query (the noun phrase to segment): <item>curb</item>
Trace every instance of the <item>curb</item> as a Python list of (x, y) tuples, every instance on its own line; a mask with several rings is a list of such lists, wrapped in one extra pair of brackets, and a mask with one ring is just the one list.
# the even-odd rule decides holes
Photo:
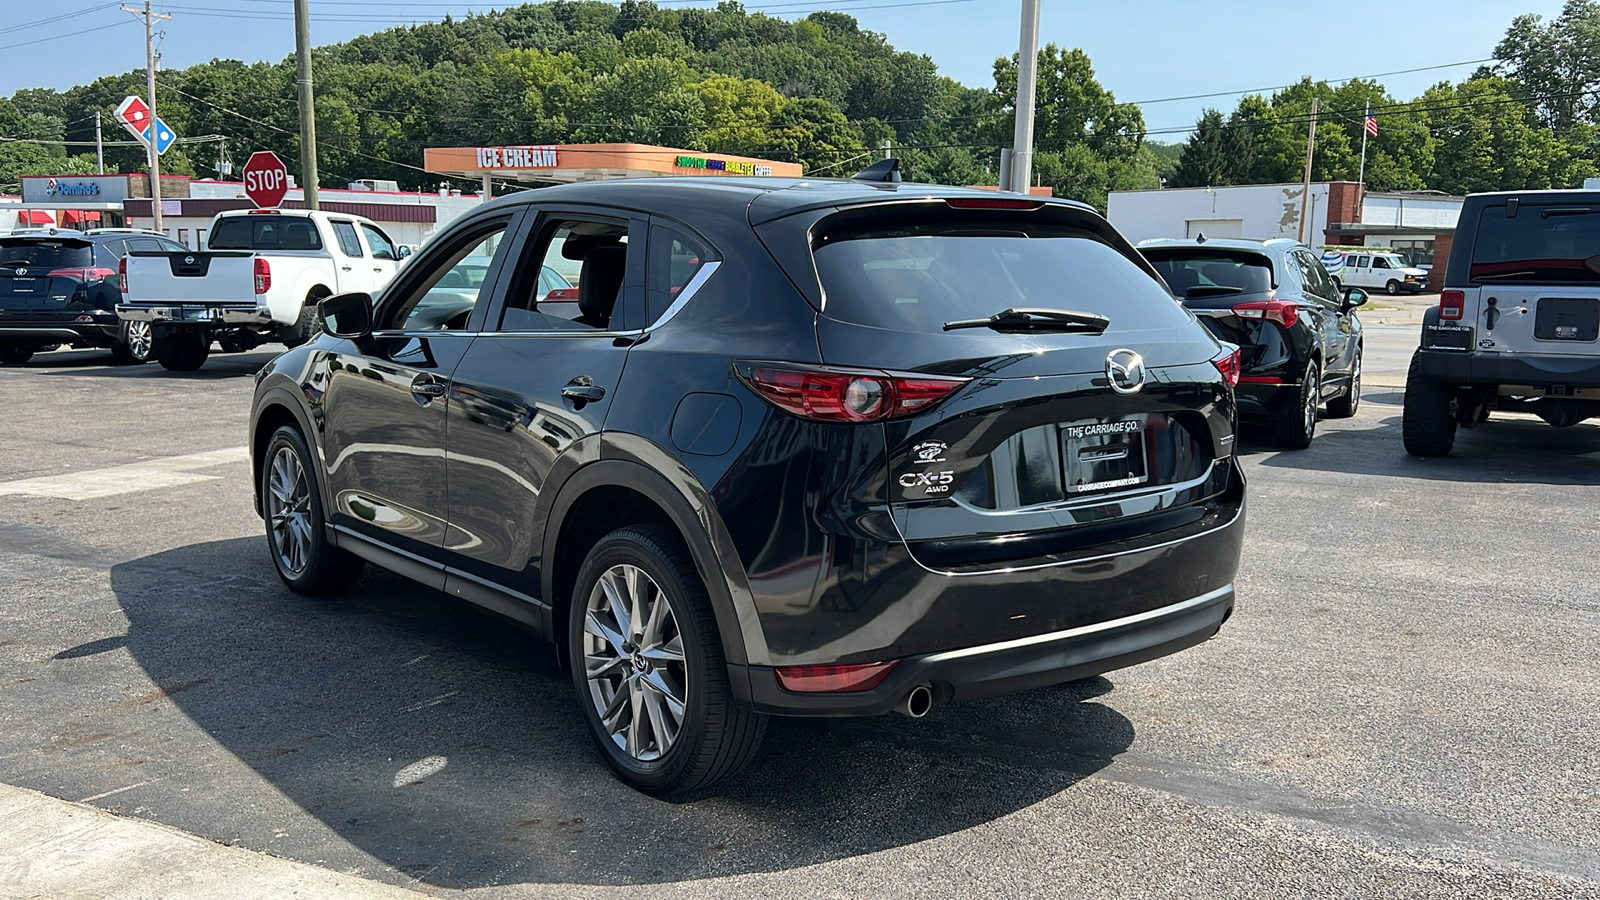
[(415, 900), (425, 894), (239, 848), (227, 846), (157, 823), (130, 818), (22, 788), (0, 784), (0, 895), (17, 900), (162, 900), (279, 900), (283, 898), (350, 898), (360, 900)]

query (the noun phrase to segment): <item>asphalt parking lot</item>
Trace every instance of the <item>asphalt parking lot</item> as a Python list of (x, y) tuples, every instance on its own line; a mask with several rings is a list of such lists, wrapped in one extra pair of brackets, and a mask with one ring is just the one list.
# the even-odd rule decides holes
[(1600, 423), (1558, 431), (1526, 418), (1464, 432), (1451, 459), (1411, 460), (1400, 447), (1401, 379), (1416, 329), (1375, 318), (1368, 332), (1367, 400), (1356, 419), (1324, 422), (1311, 450), (1280, 453), (1247, 429), (1240, 449), (1252, 487), (1238, 611), (1217, 638), (1191, 651), (1087, 682), (935, 710), (927, 719), (775, 720), (758, 763), (707, 798), (668, 804), (623, 788), (591, 749), (565, 677), (542, 645), (478, 609), (376, 571), (346, 600), (311, 602), (279, 587), (252, 511), (243, 449), (252, 374), (274, 350), (215, 356), (201, 372), (177, 377), (156, 367), (110, 368), (102, 351), (57, 352), (0, 371), (0, 780), (233, 844), (432, 894), (480, 897), (585, 896), (1600, 896), (1600, 596), (1594, 552), (1600, 503)]

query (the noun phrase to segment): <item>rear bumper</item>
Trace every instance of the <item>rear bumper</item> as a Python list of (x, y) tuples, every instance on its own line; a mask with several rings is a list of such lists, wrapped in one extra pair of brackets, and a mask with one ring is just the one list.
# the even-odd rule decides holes
[(1430, 378), (1453, 384), (1561, 386), (1572, 387), (1600, 387), (1600, 356), (1589, 357), (1530, 354), (1511, 356), (1419, 349), (1419, 373)]
[(49, 345), (47, 344), (63, 343), (98, 346), (111, 346), (118, 338), (118, 326), (93, 323), (75, 323), (71, 325), (14, 325), (0, 326), (0, 343)]
[(1215, 634), (1233, 611), (1235, 592), (1232, 583), (1200, 596), (1168, 606), (1108, 621), (1026, 638), (902, 659), (882, 685), (870, 691), (846, 693), (795, 693), (780, 688), (773, 667), (747, 666), (744, 679), (735, 671), (734, 683), (748, 683), (748, 701), (760, 712), (796, 716), (871, 716), (891, 711), (916, 685), (929, 684), (938, 703), (968, 700), (1081, 679), (1156, 659), (1202, 643)]
[(1300, 383), (1280, 383), (1274, 384), (1241, 382), (1234, 388), (1239, 416), (1249, 418), (1274, 418), (1290, 408), (1298, 413)]
[(117, 314), (122, 320), (145, 321), (158, 325), (262, 326), (260, 327), (276, 327), (269, 308), (264, 307), (241, 307), (212, 304), (134, 305), (117, 305)]

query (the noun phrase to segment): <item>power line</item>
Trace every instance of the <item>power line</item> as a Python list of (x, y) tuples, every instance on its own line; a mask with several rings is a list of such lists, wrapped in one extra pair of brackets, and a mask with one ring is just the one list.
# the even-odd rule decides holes
[(16, 32), (71, 19), (90, 13), (117, 6), (117, 2), (99, 4), (74, 11), (24, 23), (4, 27), (0, 29), (0, 34), (6, 34)]
[(79, 36), (90, 33), (117, 27), (128, 24), (132, 24), (132, 20), (123, 20), (91, 28), (79, 29), (69, 33), (33, 39), (10, 45), (0, 45), (0, 50), (12, 49)]

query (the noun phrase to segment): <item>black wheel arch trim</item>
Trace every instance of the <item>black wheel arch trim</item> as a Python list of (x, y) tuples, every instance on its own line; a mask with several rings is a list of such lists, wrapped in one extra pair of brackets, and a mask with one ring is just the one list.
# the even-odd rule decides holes
[(313, 428), (309, 413), (304, 409), (303, 398), (284, 385), (274, 385), (257, 392), (253, 403), (248, 436), (252, 474), (253, 507), (258, 517), (263, 515), (262, 509), (260, 461), (256, 457), (255, 450), (262, 436), (258, 433), (263, 412), (270, 406), (283, 407), (291, 414), (312, 453), (317, 457), (313, 462), (314, 473), (324, 509), (333, 509), (328, 488), (320, 433)]
[[(737, 684), (746, 664), (770, 659), (749, 585), (730, 535), (705, 488), (680, 462), (645, 439), (609, 433), (602, 435), (602, 458), (576, 469), (558, 485), (548, 480), (542, 496), (552, 496), (549, 509), (536, 511), (539, 520), (552, 524), (563, 522), (575, 503), (591, 489), (615, 484), (638, 492), (661, 508), (682, 535), (711, 600), (730, 673), (741, 696), (746, 685)], [(560, 527), (547, 527), (542, 539), (541, 596), (550, 601), (552, 618), (556, 604), (554, 561)], [(559, 624), (551, 620), (546, 633), (555, 634)]]

